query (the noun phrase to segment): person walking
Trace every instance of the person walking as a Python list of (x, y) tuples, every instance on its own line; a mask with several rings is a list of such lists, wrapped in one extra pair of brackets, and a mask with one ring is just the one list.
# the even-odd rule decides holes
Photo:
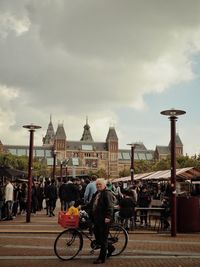
[(97, 190), (96, 185), (96, 181), (97, 177), (96, 175), (92, 175), (91, 180), (89, 184), (87, 184), (84, 195), (84, 203), (86, 204), (90, 203), (91, 200), (93, 196)]
[(6, 215), (6, 220), (10, 220), (14, 219), (12, 217), (12, 210), (13, 202), (14, 192), (14, 188), (11, 182), (11, 179), (7, 178), (6, 180), (5, 193), (5, 199)]
[(49, 217), (55, 216), (54, 212), (53, 212), (56, 206), (57, 194), (57, 188), (55, 184), (55, 180), (53, 179), (52, 178), (51, 183), (47, 188), (46, 194), (48, 199), (49, 199)]
[[(138, 197), (138, 203), (139, 207), (144, 208), (145, 208), (149, 207), (151, 200), (151, 198), (149, 192), (148, 192), (146, 187), (143, 186), (139, 192)], [(143, 225), (143, 221), (145, 222), (145, 226), (147, 226), (148, 225), (147, 220), (147, 212), (148, 214), (147, 210), (142, 210), (141, 208), (140, 213), (140, 223), (142, 227)]]
[(91, 218), (94, 225), (94, 233), (96, 241), (96, 242), (100, 247), (100, 253), (98, 257), (93, 263), (96, 264), (100, 264), (105, 262), (107, 256), (109, 258), (115, 249), (113, 245), (112, 244), (108, 244), (108, 239), (109, 227), (111, 222), (113, 218), (113, 212), (114, 208), (113, 203), (113, 195), (106, 187), (107, 182), (106, 180), (102, 178), (98, 178), (96, 181), (96, 186), (97, 190), (92, 199), (90, 204), (91, 210)]

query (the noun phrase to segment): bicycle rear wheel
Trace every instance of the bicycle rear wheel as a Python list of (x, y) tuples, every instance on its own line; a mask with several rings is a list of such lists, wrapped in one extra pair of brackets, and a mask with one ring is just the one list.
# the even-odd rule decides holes
[(127, 232), (122, 226), (118, 225), (111, 225), (109, 231), (108, 242), (110, 242), (115, 248), (114, 253), (113, 251), (112, 256), (116, 256), (122, 253), (125, 249), (127, 245), (128, 241), (128, 234)]
[(74, 258), (79, 252), (82, 248), (83, 244), (83, 238), (81, 234), (78, 230), (74, 229), (69, 229), (65, 230), (58, 235), (54, 243), (54, 251), (57, 257), (62, 260), (70, 260)]

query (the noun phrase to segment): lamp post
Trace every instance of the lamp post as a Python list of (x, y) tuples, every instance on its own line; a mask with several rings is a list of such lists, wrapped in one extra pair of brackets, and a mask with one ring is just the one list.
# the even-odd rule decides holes
[(52, 178), (55, 179), (56, 167), (56, 154), (57, 152), (54, 148), (53, 153), (53, 171)]
[(186, 112), (182, 110), (171, 109), (169, 110), (165, 110), (160, 113), (163, 115), (169, 116), (171, 127), (171, 236), (174, 237), (176, 236), (176, 221), (177, 223), (176, 216), (176, 122), (179, 115), (182, 115), (186, 113)]
[(135, 147), (138, 145), (136, 143), (132, 143), (130, 144), (126, 144), (131, 146), (131, 164), (130, 168), (131, 174), (131, 184), (134, 185), (134, 155)]
[(25, 128), (29, 130), (30, 134), (29, 154), (28, 174), (28, 194), (27, 205), (26, 222), (29, 223), (30, 221), (31, 212), (31, 208), (32, 190), (32, 172), (33, 154), (33, 146), (34, 136), (34, 132), (36, 129), (40, 129), (42, 127), (35, 125), (31, 124), (29, 125), (24, 125), (23, 128)]
[(60, 163), (60, 178), (62, 182), (63, 171), (62, 168), (63, 170), (63, 160), (61, 160)]

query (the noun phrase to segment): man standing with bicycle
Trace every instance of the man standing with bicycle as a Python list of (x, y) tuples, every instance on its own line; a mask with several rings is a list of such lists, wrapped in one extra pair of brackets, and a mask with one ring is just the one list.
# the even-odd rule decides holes
[(96, 181), (96, 185), (97, 191), (94, 195), (91, 202), (91, 215), (94, 226), (94, 233), (97, 244), (100, 246), (100, 252), (99, 257), (92, 263), (96, 264), (100, 264), (105, 262), (106, 257), (110, 257), (112, 253), (115, 249), (113, 245), (112, 244), (108, 244), (108, 239), (109, 227), (111, 222), (113, 218), (113, 212), (114, 208), (113, 203), (113, 197), (112, 192), (109, 191), (106, 187), (107, 182), (106, 180), (102, 178), (98, 178)]

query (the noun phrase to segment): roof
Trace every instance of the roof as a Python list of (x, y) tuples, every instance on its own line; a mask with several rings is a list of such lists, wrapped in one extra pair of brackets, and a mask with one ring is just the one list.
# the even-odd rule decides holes
[(161, 155), (166, 155), (170, 154), (170, 150), (168, 146), (156, 146), (156, 151)]
[[(154, 156), (154, 151), (150, 150), (143, 150), (135, 149), (134, 152), (134, 159), (137, 160), (153, 160)], [(119, 149), (118, 155), (118, 159), (121, 161), (126, 161), (131, 159), (131, 152), (129, 148), (129, 150), (127, 149)]]
[(54, 132), (53, 124), (52, 123), (51, 118), (50, 116), (50, 121), (48, 127), (45, 137), (44, 136), (43, 141), (45, 144), (49, 144), (50, 140), (54, 138), (55, 133)]
[(4, 176), (9, 178), (16, 177), (22, 177), (27, 174), (23, 171), (18, 170), (4, 167), (0, 167), (0, 177), (4, 177)]
[(106, 141), (110, 140), (111, 139), (118, 140), (118, 138), (114, 127), (110, 127), (107, 135)]
[[(134, 180), (169, 180), (171, 177), (171, 170), (164, 170), (162, 171), (151, 172), (140, 174), (135, 174), (134, 176)], [(176, 169), (176, 175), (177, 179), (190, 180), (193, 178), (198, 177), (200, 177), (200, 168), (191, 167), (187, 167), (187, 168)], [(121, 182), (131, 181), (131, 176), (127, 176), (129, 177), (123, 177), (114, 179), (113, 182), (118, 182), (123, 181)]]
[(88, 150), (93, 151), (107, 151), (107, 147), (105, 142), (99, 142), (83, 141), (67, 141), (67, 150), (81, 150), (86, 151), (84, 150), (90, 151)]
[(88, 120), (86, 120), (86, 124), (85, 124), (83, 133), (81, 138), (80, 141), (83, 141), (92, 142), (93, 140), (90, 130), (90, 127), (88, 123)]
[(58, 127), (56, 132), (55, 139), (62, 139), (66, 140), (66, 136), (63, 124), (58, 124)]
[[(176, 133), (175, 142), (177, 147), (178, 146), (183, 146), (183, 144), (178, 133)], [(169, 147), (171, 144), (171, 140), (169, 143)]]

